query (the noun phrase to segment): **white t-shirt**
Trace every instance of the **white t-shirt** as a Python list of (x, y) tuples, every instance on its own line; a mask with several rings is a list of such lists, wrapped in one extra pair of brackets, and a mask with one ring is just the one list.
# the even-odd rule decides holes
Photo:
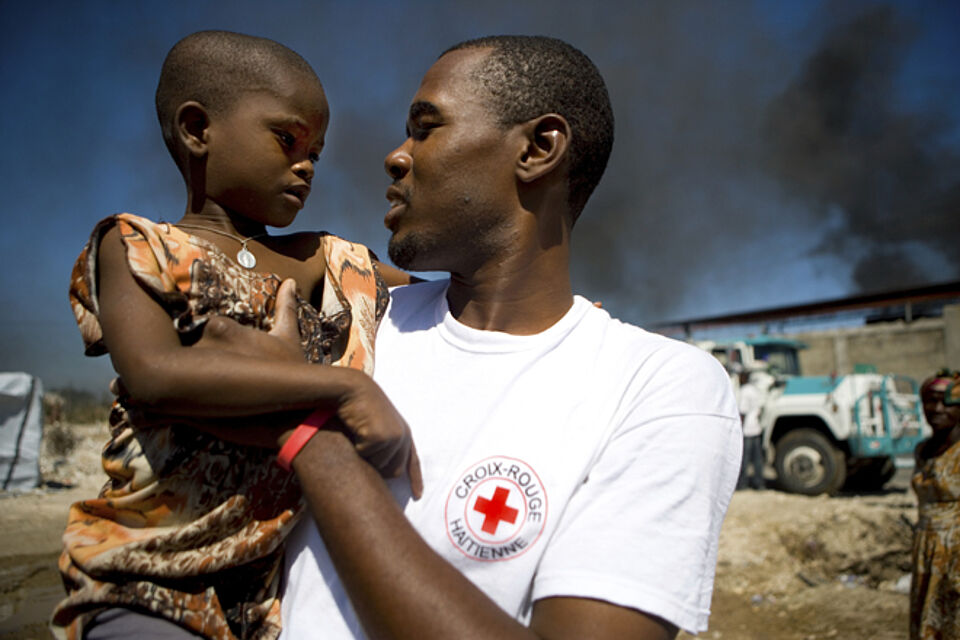
[(749, 382), (740, 387), (738, 399), (739, 411), (743, 418), (743, 435), (749, 437), (758, 436), (762, 434), (762, 429), (759, 418), (764, 402), (765, 394), (755, 383)]
[[(409, 520), (426, 542), (514, 617), (526, 623), (534, 600), (551, 596), (574, 596), (600, 599), (654, 614), (692, 632), (706, 629), (721, 524), (738, 477), (742, 440), (737, 410), (727, 375), (715, 359), (697, 348), (621, 323), (579, 296), (563, 319), (542, 333), (526, 337), (469, 328), (451, 317), (445, 297), (446, 280), (396, 288), (377, 337), (375, 378), (410, 425), (423, 468), (425, 491), (420, 501), (411, 501), (406, 478), (389, 482)], [(303, 520), (289, 541), (283, 614), (285, 639), (365, 637), (311, 519)]]

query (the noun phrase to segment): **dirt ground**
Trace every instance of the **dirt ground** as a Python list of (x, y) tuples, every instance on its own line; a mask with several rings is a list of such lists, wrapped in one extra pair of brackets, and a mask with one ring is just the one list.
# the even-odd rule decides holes
[[(735, 493), (722, 533), (710, 627), (700, 638), (732, 640), (815, 640), (832, 638), (886, 640), (906, 638), (907, 631), (911, 525), (916, 519), (916, 502), (901, 473), (891, 487), (881, 494), (807, 498), (773, 491)], [(106, 435), (102, 426), (48, 427), (41, 464), (46, 486), (28, 493), (0, 495), (0, 638), (47, 640), (54, 637), (46, 622), (52, 608), (63, 593), (55, 563), (69, 503), (94, 494), (102, 482), (98, 453)]]
[(825, 638), (888, 640), (907, 638), (911, 527), (916, 518), (916, 501), (904, 484), (901, 489), (888, 489), (884, 494), (809, 498), (772, 491), (758, 492), (746, 491), (735, 494), (722, 531), (710, 627), (699, 637), (744, 640), (811, 640)]

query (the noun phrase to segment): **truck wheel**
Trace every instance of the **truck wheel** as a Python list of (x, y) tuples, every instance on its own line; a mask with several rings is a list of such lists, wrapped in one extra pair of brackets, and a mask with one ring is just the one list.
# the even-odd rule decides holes
[(846, 478), (846, 469), (845, 456), (822, 434), (812, 429), (798, 429), (787, 434), (777, 442), (775, 464), (779, 485), (788, 492), (809, 495), (818, 495), (824, 493), (834, 493), (842, 486)]

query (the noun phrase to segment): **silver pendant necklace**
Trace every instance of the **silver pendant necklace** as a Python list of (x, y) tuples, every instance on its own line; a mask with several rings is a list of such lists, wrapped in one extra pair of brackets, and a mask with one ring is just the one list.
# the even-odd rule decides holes
[(207, 231), (228, 237), (240, 243), (241, 247), (236, 255), (236, 262), (246, 269), (253, 269), (257, 263), (256, 256), (246, 247), (249, 241), (268, 235), (264, 232), (247, 238), (243, 238), (217, 229), (203, 226), (178, 223), (176, 227), (194, 229)]

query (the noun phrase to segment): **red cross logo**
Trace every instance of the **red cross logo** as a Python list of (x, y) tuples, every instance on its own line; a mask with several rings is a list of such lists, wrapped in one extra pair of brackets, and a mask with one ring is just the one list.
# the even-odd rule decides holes
[(495, 534), (500, 521), (505, 521), (511, 524), (515, 523), (518, 514), (518, 510), (507, 506), (506, 502), (511, 490), (500, 487), (497, 487), (491, 500), (482, 497), (478, 497), (473, 508), (473, 510), (485, 515), (483, 524), (481, 528), (485, 532), (491, 534)]

